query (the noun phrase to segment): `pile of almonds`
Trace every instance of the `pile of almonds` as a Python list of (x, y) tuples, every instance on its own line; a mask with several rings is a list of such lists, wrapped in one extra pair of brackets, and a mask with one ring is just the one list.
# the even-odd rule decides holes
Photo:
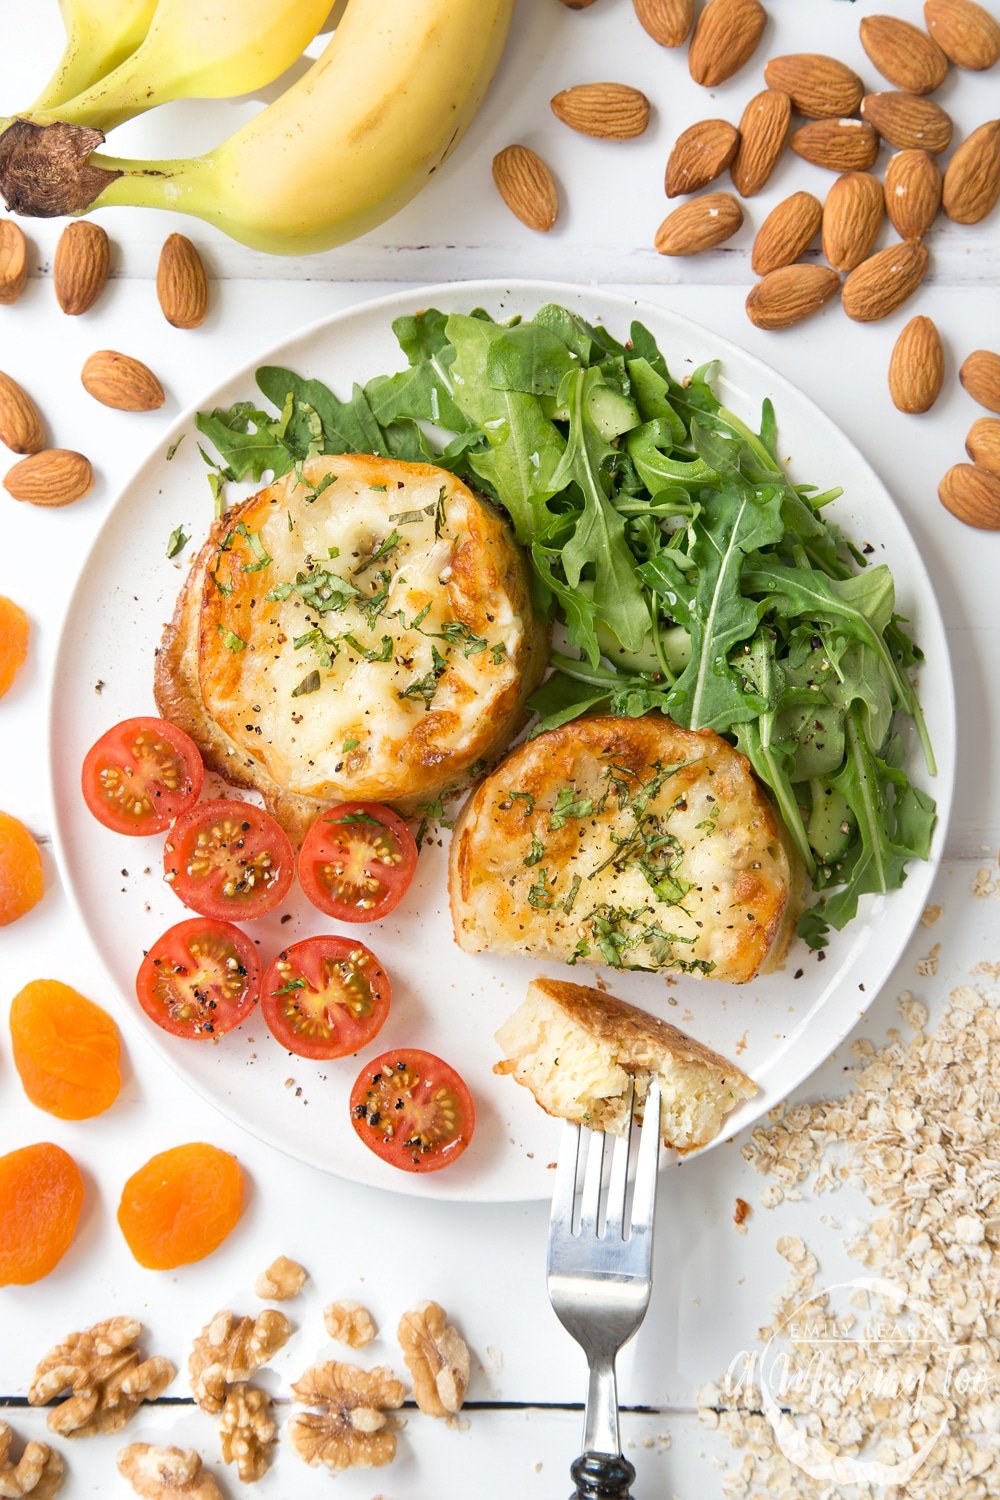
[[(737, 127), (725, 119), (705, 119), (685, 129), (675, 141), (665, 172), (666, 196), (688, 198), (665, 217), (653, 240), (659, 254), (689, 256), (722, 245), (743, 227), (743, 201), (762, 191), (787, 145), (802, 159), (837, 175), (823, 200), (806, 190), (793, 193), (767, 214), (755, 237), (750, 264), (760, 279), (747, 295), (746, 312), (757, 328), (787, 329), (818, 311), (839, 293), (845, 314), (857, 322), (875, 322), (895, 312), (921, 285), (930, 264), (925, 239), (939, 211), (963, 226), (981, 222), (1000, 202), (1000, 119), (986, 121), (959, 144), (943, 173), (936, 159), (952, 145), (953, 121), (929, 96), (943, 83), (951, 66), (983, 72), (1000, 62), (1000, 23), (974, 0), (924, 0), (926, 30), (892, 15), (865, 16), (860, 22), (860, 41), (872, 64), (893, 88), (868, 94), (858, 74), (839, 59), (811, 52), (772, 57), (763, 68), (764, 89), (748, 100)], [(688, 68), (695, 81), (710, 88), (732, 77), (751, 60), (768, 20), (761, 0), (708, 0), (695, 20), (695, 0), (632, 0), (638, 20), (655, 42), (672, 49), (688, 41)], [(965, 444), (972, 463), (955, 465), (942, 480), (939, 498), (956, 517), (973, 526), (1000, 530), (1000, 422), (980, 418)], [(558, 119), (584, 134), (623, 141), (643, 133), (650, 118), (650, 101), (638, 90), (621, 83), (587, 83), (558, 93), (550, 104)], [(903, 328), (890, 358), (888, 380), (892, 402), (904, 413), (925, 413), (937, 399), (944, 381), (944, 351), (933, 320), (919, 315)], [(498, 154), (493, 167), (497, 188), (512, 211), (532, 229), (550, 230), (558, 215), (558, 192), (550, 170), (531, 149), (517, 144)], [(965, 390), (991, 411), (1000, 411), (1000, 356), (978, 350), (961, 366)], [(900, 239), (878, 252), (873, 251), (886, 214)], [(882, 141), (895, 148), (881, 181), (873, 173)], [(825, 264), (800, 259), (819, 233)], [(704, 190), (728, 171), (736, 193)], [(562, 0), (571, 9), (582, 9), (593, 0)]]
[[(50, 508), (66, 506), (87, 495), (93, 484), (92, 464), (81, 452), (47, 447), (44, 421), (32, 398), (14, 379), (0, 370), (0, 441), (16, 454), (26, 455), (9, 470), (2, 483), (15, 500)], [(54, 258), (53, 277), (56, 298), (64, 314), (77, 317), (89, 311), (104, 290), (111, 268), (111, 245), (104, 229), (82, 219), (69, 224), (60, 237)], [(208, 279), (198, 251), (188, 239), (175, 232), (164, 243), (158, 265), (157, 294), (164, 316), (175, 328), (192, 329), (204, 322), (208, 308)], [(101, 349), (88, 357), (81, 372), (81, 384), (94, 399), (113, 409), (132, 412), (156, 410), (164, 405), (165, 395), (159, 380), (143, 362), (116, 351)], [(0, 305), (15, 303), (24, 291), (28, 275), (28, 246), (21, 228), (11, 220), (0, 220)]]

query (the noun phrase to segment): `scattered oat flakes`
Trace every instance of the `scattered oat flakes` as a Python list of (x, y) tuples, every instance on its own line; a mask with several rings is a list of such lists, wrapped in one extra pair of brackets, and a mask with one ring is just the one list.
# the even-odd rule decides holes
[(739, 1233), (746, 1235), (747, 1231), (746, 1221), (750, 1215), (751, 1211), (750, 1205), (742, 1198), (738, 1197), (735, 1202), (733, 1221)]
[(929, 904), (924, 910), (921, 916), (921, 923), (926, 927), (931, 927), (937, 923), (943, 913), (943, 907), (939, 904)]
[(916, 963), (916, 972), (923, 977), (932, 977), (937, 974), (939, 965), (939, 958), (941, 950), (941, 943), (934, 945), (928, 954)]

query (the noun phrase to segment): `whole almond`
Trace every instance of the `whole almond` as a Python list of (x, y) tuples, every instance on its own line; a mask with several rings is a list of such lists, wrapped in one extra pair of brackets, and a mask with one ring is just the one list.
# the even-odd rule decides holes
[(33, 454), (41, 450), (45, 443), (44, 429), (40, 413), (31, 398), (17, 382), (4, 373), (0, 371), (0, 441), (12, 451), (21, 454)]
[(932, 320), (924, 316), (916, 316), (907, 323), (896, 340), (890, 359), (888, 381), (891, 398), (898, 410), (911, 414), (925, 413), (934, 404), (942, 387), (944, 375), (944, 352), (938, 331)]
[(17, 301), (25, 287), (28, 273), (27, 256), (27, 242), (21, 228), (11, 220), (0, 220), (0, 305), (10, 305)]
[(677, 139), (668, 160), (665, 178), (666, 197), (695, 192), (717, 178), (733, 162), (739, 143), (739, 131), (728, 122), (718, 118), (699, 122), (687, 128)]
[(972, 425), (966, 439), (966, 451), (974, 463), (1000, 478), (1000, 420), (993, 418), (979, 418)]
[(828, 193), (823, 210), (822, 238), (823, 254), (831, 266), (840, 271), (850, 272), (869, 255), (877, 238), (882, 220), (884, 203), (882, 184), (870, 174), (854, 172), (839, 176)]
[(661, 255), (686, 256), (717, 246), (735, 234), (742, 227), (743, 215), (739, 203), (731, 194), (718, 192), (690, 199), (670, 213), (657, 230), (654, 240), (655, 248)]
[(557, 93), (550, 102), (552, 111), (561, 121), (580, 133), (597, 138), (622, 140), (635, 138), (643, 134), (649, 124), (650, 106), (648, 98), (639, 90), (624, 84), (603, 82), (578, 85)]
[(885, 173), (884, 194), (886, 209), (891, 222), (902, 239), (922, 238), (930, 228), (940, 205), (942, 193), (942, 173), (934, 157), (925, 151), (905, 150), (891, 156)]
[(492, 175), (497, 189), (504, 201), (517, 218), (528, 227), (539, 232), (546, 232), (552, 229), (558, 217), (558, 195), (554, 177), (545, 162), (531, 149), (518, 143), (505, 148), (493, 158)]
[(732, 182), (743, 198), (756, 195), (769, 179), (784, 148), (791, 116), (791, 101), (785, 92), (767, 89), (754, 96), (745, 107), (739, 126), (739, 146), (731, 168)]
[(67, 505), (83, 497), (92, 488), (93, 476), (91, 465), (84, 455), (70, 450), (50, 449), (43, 450), (21, 460), (10, 469), (4, 479), (4, 486), (14, 499), (42, 507), (59, 507)]
[(208, 280), (200, 255), (191, 241), (179, 233), (173, 233), (165, 240), (159, 259), (156, 282), (158, 299), (165, 317), (172, 326), (182, 329), (192, 329), (201, 325), (207, 314), (209, 295)]
[(970, 354), (963, 363), (959, 372), (961, 383), (971, 397), (981, 405), (994, 412), (1000, 413), (1000, 354), (985, 350), (977, 350)]
[(985, 468), (968, 464), (958, 464), (949, 469), (939, 485), (938, 494), (945, 507), (962, 522), (978, 529), (993, 530), (1000, 529), (1000, 479)]
[(780, 267), (788, 265), (797, 260), (820, 228), (823, 212), (821, 203), (811, 193), (800, 191), (783, 200), (770, 212), (761, 225), (754, 241), (751, 259), (752, 269), (758, 276), (764, 276)]
[(1000, 199), (1000, 120), (992, 120), (980, 126), (957, 148), (945, 171), (943, 189), (943, 204), (946, 215), (954, 221), (966, 224), (979, 222), (989, 214)]
[(946, 150), (951, 141), (953, 130), (952, 121), (945, 111), (931, 100), (907, 93), (889, 91), (866, 95), (861, 105), (861, 114), (887, 142), (899, 149), (922, 149), (937, 153)]
[(768, 60), (763, 72), (768, 86), (788, 94), (796, 111), (807, 116), (817, 118), (848, 116), (856, 111), (864, 93), (863, 81), (846, 64), (823, 54), (802, 53), (784, 55)]
[(104, 405), (118, 410), (138, 412), (156, 410), (164, 404), (165, 396), (162, 387), (154, 374), (140, 361), (115, 351), (103, 350), (95, 353), (86, 360), (81, 375), (81, 380), (87, 392)]
[(688, 58), (690, 76), (698, 83), (706, 87), (713, 87), (734, 75), (749, 60), (756, 48), (766, 24), (767, 14), (759, 0), (710, 0), (699, 16), (690, 44)]
[(925, 0), (924, 15), (928, 31), (953, 64), (970, 70), (981, 71), (993, 67), (1000, 58), (1000, 26), (993, 16), (972, 0)]
[(678, 47), (685, 41), (692, 28), (694, 16), (694, 0), (632, 0), (636, 15), (642, 27), (656, 42), (665, 47)]
[(865, 171), (873, 165), (878, 155), (878, 136), (871, 124), (856, 119), (838, 118), (827, 118), (813, 121), (799, 128), (791, 137), (791, 148), (801, 157), (814, 164), (836, 172)]
[(53, 277), (56, 296), (63, 313), (75, 316), (86, 312), (98, 299), (108, 279), (110, 268), (110, 245), (106, 232), (98, 225), (86, 220), (71, 222), (62, 233), (57, 245), (53, 265)]
[(923, 95), (933, 92), (945, 79), (948, 69), (948, 59), (938, 44), (926, 32), (904, 20), (886, 15), (863, 17), (860, 23), (860, 37), (864, 50), (878, 71), (895, 86), (912, 94)]
[(801, 322), (824, 306), (837, 292), (841, 281), (836, 272), (823, 266), (800, 263), (781, 267), (772, 271), (752, 288), (746, 300), (746, 310), (750, 319), (757, 327), (767, 330), (779, 330)]
[(877, 321), (893, 312), (917, 289), (926, 273), (929, 260), (928, 253), (922, 241), (911, 240), (892, 245), (868, 258), (848, 275), (842, 288), (842, 301), (846, 314), (856, 321), (866, 322)]

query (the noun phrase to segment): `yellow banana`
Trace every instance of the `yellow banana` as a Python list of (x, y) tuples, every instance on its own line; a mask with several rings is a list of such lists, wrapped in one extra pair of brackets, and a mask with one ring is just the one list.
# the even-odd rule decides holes
[(159, 0), (144, 40), (112, 72), (73, 97), (59, 102), (58, 107), (31, 111), (33, 121), (55, 120), (103, 132), (154, 106), (181, 98), (234, 97), (272, 82), (298, 59), (329, 13), (330, 0)]
[(66, 42), (62, 57), (54, 72), (29, 112), (50, 111), (100, 80), (128, 57), (140, 45), (148, 30), (158, 0), (59, 0), (66, 32)]

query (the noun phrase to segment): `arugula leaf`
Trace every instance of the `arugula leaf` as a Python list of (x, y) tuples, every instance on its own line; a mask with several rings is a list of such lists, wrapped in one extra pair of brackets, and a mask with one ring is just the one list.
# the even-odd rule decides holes
[(226, 472), (224, 477), (237, 481), (248, 479), (259, 481), (268, 470), (278, 478), (292, 469), (294, 457), (284, 439), (277, 433), (273, 419), (247, 402), (241, 402), (227, 410), (217, 409), (210, 414), (198, 413), (195, 419), (196, 428), (212, 442), (222, 459)]

